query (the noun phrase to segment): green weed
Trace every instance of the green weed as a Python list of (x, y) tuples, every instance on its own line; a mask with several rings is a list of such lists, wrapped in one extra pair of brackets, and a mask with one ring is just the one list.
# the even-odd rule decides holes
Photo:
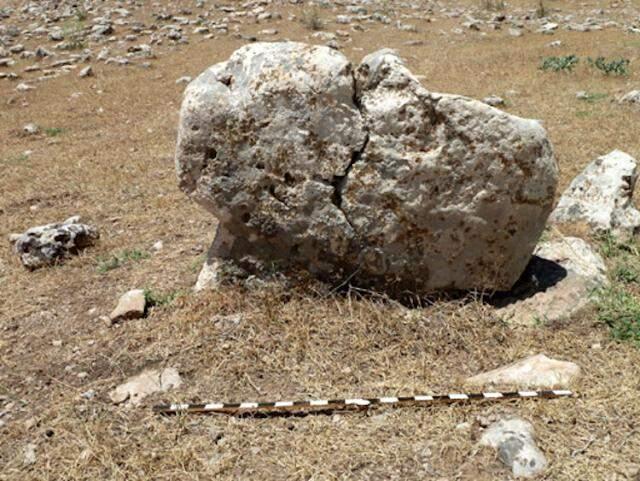
[(630, 341), (640, 345), (640, 301), (638, 297), (618, 286), (616, 285), (600, 290), (597, 294), (597, 307), (599, 320), (609, 326), (613, 338), (617, 340), (626, 341)]
[(566, 56), (555, 56), (547, 57), (542, 60), (541, 69), (546, 71), (550, 70), (556, 72), (562, 71), (566, 71), (571, 72), (579, 62), (579, 58), (574, 54)]
[(640, 250), (634, 241), (629, 241), (625, 242), (618, 239), (608, 231), (597, 236), (597, 240), (599, 244), (600, 251), (605, 258), (612, 258), (630, 254), (634, 256), (640, 256)]
[(99, 259), (97, 268), (98, 272), (102, 274), (120, 267), (131, 262), (136, 262), (151, 257), (147, 252), (133, 249), (135, 250), (124, 250), (116, 254), (106, 258)]
[(589, 103), (594, 103), (607, 97), (609, 95), (605, 93), (587, 93), (587, 95), (586, 96), (579, 99)]
[(606, 57), (597, 57), (596, 59), (588, 58), (588, 63), (593, 67), (598, 69), (606, 75), (627, 76), (629, 73), (629, 68), (630, 60), (621, 58), (607, 61)]
[(6, 158), (1, 160), (0, 163), (2, 165), (17, 165), (22, 163), (28, 160), (29, 156), (23, 153), (22, 154), (18, 154), (13, 156), (10, 156)]
[(45, 128), (44, 130), (47, 136), (52, 137), (56, 137), (60, 135), (65, 132), (65, 129), (56, 127), (51, 127), (53, 128)]
[(183, 296), (185, 292), (178, 290), (171, 291), (164, 293), (157, 292), (151, 289), (144, 289), (144, 294), (147, 307), (162, 307), (167, 306), (171, 304), (179, 297)]
[(635, 265), (628, 263), (619, 263), (614, 270), (613, 276), (616, 281), (626, 284), (635, 284), (639, 283), (640, 279), (640, 272)]

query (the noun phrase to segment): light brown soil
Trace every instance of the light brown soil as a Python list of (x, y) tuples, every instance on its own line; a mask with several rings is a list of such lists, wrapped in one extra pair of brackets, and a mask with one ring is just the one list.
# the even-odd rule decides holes
[[(540, 446), (551, 462), (545, 480), (640, 480), (640, 351), (631, 344), (614, 342), (592, 312), (562, 324), (518, 329), (503, 324), (480, 302), (442, 302), (412, 310), (390, 301), (347, 295), (327, 295), (327, 288), (310, 283), (294, 288), (272, 285), (256, 288), (231, 287), (196, 296), (190, 291), (215, 228), (215, 220), (178, 191), (173, 166), (178, 111), (184, 86), (174, 81), (226, 58), (244, 42), (231, 36), (209, 41), (191, 35), (191, 43), (160, 56), (149, 69), (93, 64), (97, 77), (83, 80), (72, 74), (39, 84), (34, 92), (15, 93), (15, 84), (0, 80), (0, 237), (79, 214), (102, 231), (99, 244), (61, 266), (27, 272), (6, 241), (0, 251), (0, 396), (10, 412), (0, 430), (0, 479), (99, 480), (248, 479), (494, 480), (510, 478), (492, 450), (478, 447), (479, 425), (504, 412), (523, 416), (534, 423)], [(354, 61), (381, 47), (397, 48), (429, 89), (481, 98), (494, 93), (505, 97), (509, 113), (544, 120), (561, 168), (561, 189), (593, 158), (617, 148), (640, 157), (640, 112), (610, 102), (614, 96), (638, 87), (638, 38), (615, 29), (588, 33), (560, 31), (552, 36), (529, 34), (517, 39), (500, 32), (451, 34), (459, 19), (411, 22), (421, 31), (417, 34), (379, 25), (352, 34), (354, 41), (342, 50)], [(293, 418), (157, 417), (149, 409), (157, 401), (266, 400), (315, 397), (372, 396), (458, 391), (465, 377), (539, 352), (578, 363), (584, 371), (576, 399), (404, 409)], [(128, 409), (110, 404), (108, 390), (146, 367), (177, 366), (186, 382), (180, 390), (148, 398), (140, 408)], [(160, 293), (183, 293), (173, 304), (152, 309), (148, 317), (108, 328), (98, 317), (110, 313), (121, 293), (133, 288), (148, 288)], [(545, 73), (538, 69), (542, 56), (568, 54), (632, 58), (630, 77), (607, 78), (581, 65), (573, 74)], [(286, 18), (289, 11), (300, 15), (301, 7), (280, 7), (284, 20), (242, 27), (245, 34), (276, 27), (280, 37), (311, 42), (309, 29)], [(149, 251), (149, 257), (103, 273), (98, 270), (101, 259), (125, 250)], [(65, 129), (59, 136), (25, 137), (19, 133), (26, 122)], [(577, 90), (609, 94), (602, 100), (590, 104), (574, 98)], [(37, 444), (37, 463), (23, 467), (23, 449), (29, 443)], [(407, 47), (405, 41), (422, 38), (424, 46)], [(165, 242), (162, 252), (150, 252), (157, 239)], [(79, 396), (92, 388), (98, 395), (90, 401)], [(546, 44), (560, 38), (564, 46), (555, 50)], [(241, 315), (237, 326), (224, 316)], [(19, 156), (24, 150), (34, 151), (27, 160)], [(567, 10), (574, 2), (554, 2)], [(468, 420), (470, 429), (455, 429)]]

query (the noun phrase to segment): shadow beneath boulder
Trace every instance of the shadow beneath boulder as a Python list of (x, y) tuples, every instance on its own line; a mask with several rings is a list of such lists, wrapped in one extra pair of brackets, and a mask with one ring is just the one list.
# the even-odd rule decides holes
[(503, 292), (497, 292), (485, 298), (487, 303), (497, 308), (501, 308), (509, 305), (532, 297), (537, 294), (557, 285), (560, 282), (567, 277), (568, 271), (558, 263), (533, 255), (525, 270), (511, 290)]

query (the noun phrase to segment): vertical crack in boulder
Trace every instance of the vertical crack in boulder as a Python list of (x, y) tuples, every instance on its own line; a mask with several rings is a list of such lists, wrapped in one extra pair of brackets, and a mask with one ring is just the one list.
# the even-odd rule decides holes
[(330, 183), (334, 188), (331, 199), (333, 204), (342, 212), (347, 222), (353, 230), (357, 237), (358, 233), (343, 208), (342, 204), (343, 198), (342, 198), (344, 190), (346, 186), (349, 174), (356, 163), (362, 160), (363, 154), (367, 146), (369, 140), (369, 136), (367, 132), (362, 148), (353, 152), (351, 161), (346, 168), (344, 174), (339, 176), (335, 175)]

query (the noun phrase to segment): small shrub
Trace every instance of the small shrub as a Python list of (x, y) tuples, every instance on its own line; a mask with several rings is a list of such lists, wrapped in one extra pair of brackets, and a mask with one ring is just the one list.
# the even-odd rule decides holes
[(81, 50), (87, 47), (86, 41), (83, 34), (84, 26), (83, 21), (78, 19), (78, 14), (76, 14), (77, 20), (69, 22), (64, 26), (63, 30), (65, 41), (59, 48), (63, 50)]
[(482, 0), (481, 4), (483, 9), (491, 11), (501, 11), (505, 9), (506, 7), (504, 0)]
[(606, 75), (625, 76), (629, 74), (629, 68), (630, 60), (622, 58), (609, 60), (609, 61), (604, 57), (598, 57), (594, 60), (588, 57), (588, 61), (591, 66), (596, 68), (602, 72)]
[(555, 72), (564, 71), (572, 71), (579, 62), (579, 58), (573, 54), (566, 56), (558, 56), (560, 57), (553, 56), (544, 58), (541, 65), (541, 69), (546, 71), (550, 70)]
[(324, 23), (320, 15), (319, 11), (317, 7), (313, 7), (304, 10), (302, 16), (302, 23), (309, 29), (314, 31), (318, 31), (324, 29)]
[(84, 22), (87, 18), (87, 12), (83, 7), (79, 7), (76, 9), (75, 16), (76, 20), (80, 23)]
[(619, 340), (626, 341), (630, 341), (640, 345), (640, 301), (638, 297), (626, 291), (619, 286), (613, 286), (608, 288), (602, 289), (597, 293), (597, 307), (599, 320), (609, 326), (613, 338)]
[(125, 250), (106, 258), (99, 259), (97, 270), (102, 274), (120, 267), (130, 262), (136, 262), (151, 257), (148, 253), (135, 249), (133, 250)]
[(46, 135), (50, 137), (56, 137), (65, 132), (65, 129), (56, 127), (51, 127), (53, 128), (46, 128), (45, 131)]
[(548, 12), (544, 3), (544, 0), (539, 0), (538, 4), (536, 8), (536, 14), (537, 18), (542, 18), (546, 17)]
[(173, 303), (175, 299), (183, 295), (183, 292), (178, 290), (165, 293), (156, 292), (151, 289), (144, 289), (144, 294), (147, 307), (162, 307), (167, 306)]

